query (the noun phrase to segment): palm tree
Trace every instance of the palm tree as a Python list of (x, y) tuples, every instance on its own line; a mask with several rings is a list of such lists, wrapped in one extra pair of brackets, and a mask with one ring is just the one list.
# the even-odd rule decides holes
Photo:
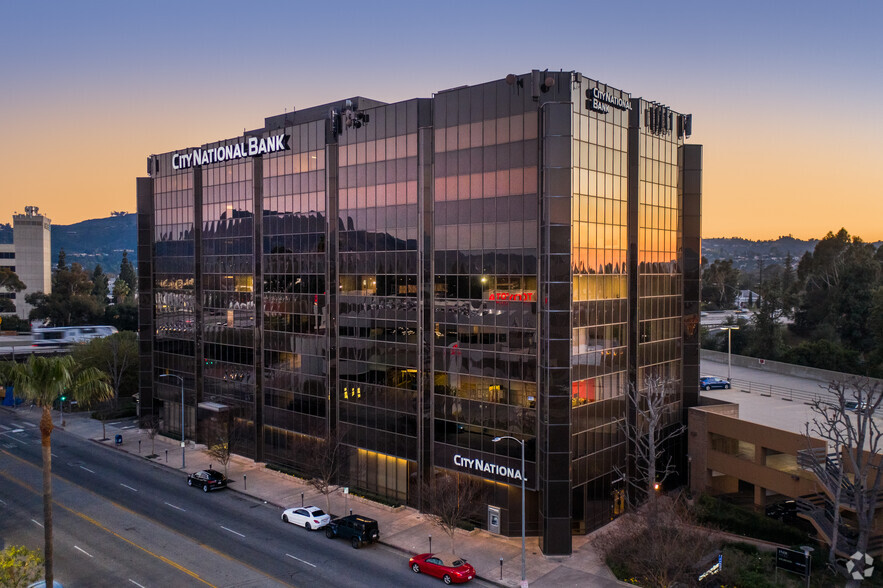
[(77, 369), (77, 365), (71, 356), (53, 357), (39, 357), (32, 354), (25, 364), (7, 364), (4, 370), (14, 384), (16, 395), (32, 402), (42, 410), (40, 425), (43, 470), (42, 474), (44, 519), (44, 542), (45, 578), (46, 586), (53, 586), (53, 549), (51, 459), (51, 434), (53, 427), (51, 411), (53, 403), (67, 394), (81, 406), (87, 406), (92, 403), (107, 400), (114, 396), (105, 374), (95, 368)]

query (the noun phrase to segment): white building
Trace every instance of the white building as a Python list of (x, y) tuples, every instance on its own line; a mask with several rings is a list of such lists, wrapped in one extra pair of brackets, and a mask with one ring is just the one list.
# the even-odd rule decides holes
[(47, 294), (51, 292), (51, 219), (40, 214), (37, 206), (27, 206), (23, 215), (13, 215), (14, 255), (13, 264), (21, 281), (26, 285), (26, 289), (16, 295), (16, 314), (26, 320), (32, 307), (24, 302), (25, 296), (30, 293), (41, 291)]
[(751, 290), (740, 290), (735, 300), (736, 308), (746, 308), (752, 305), (756, 305), (759, 299), (759, 295)]

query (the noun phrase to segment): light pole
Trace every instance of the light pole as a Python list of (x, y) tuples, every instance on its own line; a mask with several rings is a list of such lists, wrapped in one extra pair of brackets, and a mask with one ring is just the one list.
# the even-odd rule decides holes
[(731, 344), (732, 340), (731, 335), (733, 330), (739, 330), (740, 326), (722, 326), (711, 329), (714, 330), (722, 330), (727, 331), (728, 335), (728, 365), (727, 380), (731, 382)]
[(521, 451), (521, 485), (522, 489), (521, 504), (521, 527), (522, 545), (521, 568), (521, 584), (522, 588), (526, 588), (528, 585), (526, 579), (526, 554), (525, 497), (525, 482), (526, 478), (525, 463), (525, 448), (524, 441), (511, 436), (498, 436), (491, 441), (497, 443), (504, 439), (510, 439), (515, 441), (520, 445)]
[(181, 388), (182, 422), (181, 440), (182, 454), (182, 469), (186, 468), (185, 459), (185, 442), (184, 438), (185, 428), (185, 409), (184, 386), (184, 381), (182, 377), (175, 374), (161, 374), (158, 378), (171, 377), (176, 378), (179, 380)]

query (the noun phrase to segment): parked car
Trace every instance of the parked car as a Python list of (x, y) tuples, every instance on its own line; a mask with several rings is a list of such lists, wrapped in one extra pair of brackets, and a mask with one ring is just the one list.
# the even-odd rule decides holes
[(699, 383), (702, 390), (719, 389), (730, 389), (731, 385), (729, 381), (720, 378), (709, 376), (700, 377)]
[(451, 554), (439, 554), (426, 553), (409, 558), (409, 565), (414, 573), (424, 573), (443, 580), (445, 584), (464, 583), (475, 577), (475, 570), (465, 559)]
[(797, 510), (797, 505), (795, 500), (791, 499), (773, 504), (766, 507), (766, 516), (788, 522), (796, 520)]
[(187, 481), (188, 485), (200, 488), (205, 492), (225, 487), (227, 486), (227, 478), (221, 473), (215, 470), (209, 469), (199, 471), (189, 475)]
[(306, 506), (286, 509), (283, 513), (281, 517), (284, 522), (301, 526), (308, 530), (319, 529), (329, 524), (331, 517), (322, 510), (314, 506)]
[(325, 528), (326, 537), (332, 539), (338, 536), (350, 540), (353, 548), (357, 549), (365, 544), (379, 541), (379, 531), (378, 524), (376, 520), (359, 515), (350, 515), (338, 519), (332, 520)]
[(867, 406), (867, 402), (861, 401), (863, 402), (853, 401), (846, 401), (844, 404), (845, 409), (848, 410), (857, 412), (866, 410), (868, 405)]

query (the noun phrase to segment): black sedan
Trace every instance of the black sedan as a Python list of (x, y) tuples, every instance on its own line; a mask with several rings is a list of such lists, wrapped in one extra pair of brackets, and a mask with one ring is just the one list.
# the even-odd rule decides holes
[(707, 376), (705, 377), (701, 377), (699, 382), (701, 390), (720, 389), (730, 389), (731, 385), (729, 381), (715, 377)]
[(189, 475), (187, 481), (188, 485), (200, 488), (205, 492), (225, 487), (227, 486), (227, 478), (221, 473), (215, 470), (209, 469), (199, 471)]

